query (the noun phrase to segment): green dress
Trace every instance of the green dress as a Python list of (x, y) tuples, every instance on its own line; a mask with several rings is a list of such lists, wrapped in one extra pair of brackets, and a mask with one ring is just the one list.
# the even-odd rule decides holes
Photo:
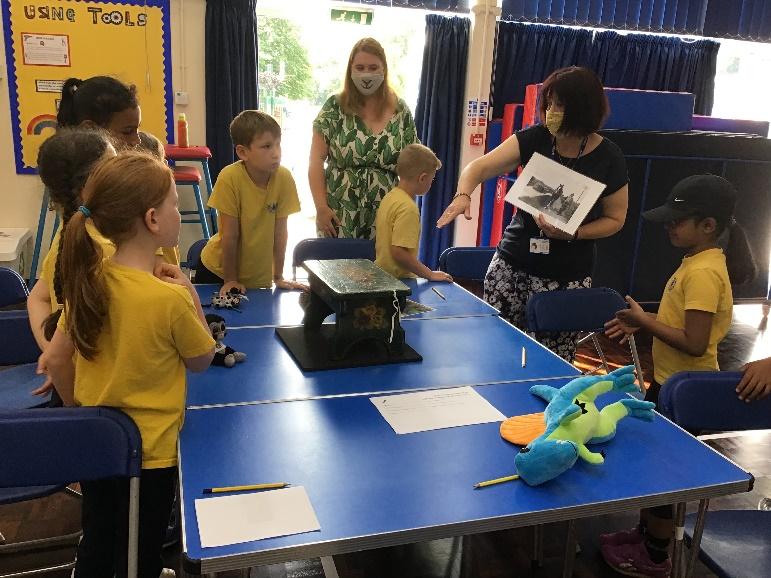
[(341, 223), (338, 237), (375, 239), (375, 216), (381, 200), (397, 183), (396, 162), (400, 150), (406, 145), (418, 142), (415, 124), (409, 108), (402, 99), (398, 99), (395, 113), (380, 133), (373, 134), (359, 116), (343, 114), (336, 96), (331, 96), (325, 103), (313, 123), (313, 129), (324, 137), (328, 147), (327, 165), (325, 171), (328, 204), (335, 212)]

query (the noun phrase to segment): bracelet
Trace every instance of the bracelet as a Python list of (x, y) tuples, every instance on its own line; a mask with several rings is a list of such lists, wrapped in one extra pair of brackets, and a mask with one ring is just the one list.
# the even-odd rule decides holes
[(460, 196), (465, 196), (469, 198), (470, 201), (471, 199), (471, 194), (462, 192), (458, 192), (453, 196), (453, 200), (454, 200)]

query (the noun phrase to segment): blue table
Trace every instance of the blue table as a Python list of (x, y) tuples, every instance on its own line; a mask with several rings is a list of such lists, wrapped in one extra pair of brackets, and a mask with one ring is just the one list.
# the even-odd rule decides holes
[[(243, 302), (239, 312), (208, 307), (203, 308), (206, 313), (215, 313), (224, 317), (227, 328), (298, 325), (302, 323), (303, 311), (299, 304), (300, 292), (270, 289), (247, 291), (248, 301)], [(404, 282), (413, 290), (408, 299), (433, 307), (433, 311), (403, 318), (403, 320), (497, 315), (499, 311), (456, 284), (430, 282), (423, 279), (405, 279)], [(210, 303), (212, 294), (220, 289), (218, 285), (195, 285), (203, 305)], [(446, 299), (445, 301), (431, 289), (436, 288)]]
[[(441, 538), (565, 520), (747, 491), (751, 488), (751, 475), (658, 415), (652, 424), (628, 418), (620, 422), (617, 437), (606, 445), (606, 464), (592, 467), (582, 462), (555, 480), (536, 488), (515, 481), (475, 491), (473, 483), (513, 473), (516, 450), (499, 436), (497, 423), (485, 424), (397, 436), (365, 395), (188, 411), (180, 442), (180, 472), (184, 551), (191, 571), (211, 572), (356, 551)], [(245, 484), (280, 480), (305, 487), (319, 520), (321, 531), (213, 548), (201, 549), (194, 505), (205, 487)], [(531, 382), (480, 386), (475, 389), (507, 416), (541, 411), (545, 404), (527, 392)], [(615, 399), (611, 394), (600, 399), (607, 404)]]
[[(420, 362), (312, 372), (302, 372), (271, 327), (237, 329), (228, 333), (225, 342), (236, 350), (248, 353), (247, 361), (232, 368), (212, 367), (203, 373), (188, 375), (187, 407), (288, 400), (322, 396), (388, 391), (397, 391), (524, 380), (544, 377), (562, 377), (578, 375), (578, 370), (497, 316), (426, 319), (403, 323), (407, 343), (424, 357)], [(526, 367), (521, 367), (521, 348), (528, 350)]]

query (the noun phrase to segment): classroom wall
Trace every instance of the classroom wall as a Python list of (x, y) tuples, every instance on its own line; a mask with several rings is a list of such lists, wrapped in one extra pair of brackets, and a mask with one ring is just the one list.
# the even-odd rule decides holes
[[(175, 114), (185, 112), (188, 118), (190, 141), (194, 144), (205, 144), (205, 108), (204, 25), (206, 0), (171, 0), (170, 8), (172, 55), (172, 74), (174, 90), (185, 90), (189, 96), (189, 104), (185, 106), (175, 106)], [(26, 227), (35, 232), (42, 198), (42, 185), (36, 175), (16, 175), (11, 127), (10, 107), (4, 43), (0, 41), (0, 208), (0, 227)], [(194, 225), (184, 225), (182, 234), (181, 245), (183, 253), (189, 243), (201, 236), (200, 228)], [(126, 58), (116, 46), (116, 58)], [(186, 191), (181, 191), (183, 203), (187, 207)], [(142, 58), (142, 55), (130, 55), (131, 58)]]

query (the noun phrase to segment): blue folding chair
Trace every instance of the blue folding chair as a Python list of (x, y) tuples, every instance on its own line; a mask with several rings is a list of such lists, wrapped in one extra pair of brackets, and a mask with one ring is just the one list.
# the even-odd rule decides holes
[[(686, 569), (686, 576), (690, 574), (697, 557), (720, 578), (747, 578), (767, 576), (771, 565), (771, 512), (754, 510), (731, 510), (708, 512), (709, 500), (701, 500), (698, 513), (685, 516), (685, 536), (691, 543), (690, 559)], [(681, 372), (670, 377), (662, 386), (659, 396), (658, 411), (682, 427), (689, 430), (733, 431), (771, 429), (771, 397), (749, 403), (739, 400), (735, 391), (742, 374), (737, 372)]]
[(199, 239), (190, 245), (187, 254), (185, 265), (189, 272), (190, 278), (194, 281), (196, 271), (200, 262), (200, 255), (207, 242), (207, 239)]
[(366, 239), (332, 238), (310, 238), (300, 241), (294, 248), (292, 261), (293, 277), (296, 281), (296, 273), (297, 267), (307, 260), (354, 259), (364, 259), (375, 260), (375, 246), (374, 241)]
[(26, 283), (19, 273), (12, 269), (4, 267), (0, 267), (0, 308), (16, 305), (26, 302), (29, 292)]
[[(593, 371), (603, 367), (606, 372), (610, 371), (605, 355), (597, 338), (597, 334), (604, 331), (604, 324), (615, 317), (616, 312), (627, 307), (627, 303), (619, 293), (609, 288), (598, 287), (534, 293), (528, 300), (526, 314), (528, 330), (535, 332), (589, 332), (580, 342), (591, 339), (601, 361), (602, 365)], [(634, 337), (630, 335), (628, 340), (641, 391), (644, 391), (644, 379)]]
[[(0, 311), (0, 365), (19, 365), (11, 369), (0, 370), (0, 409), (19, 409), (48, 405), (48, 396), (42, 398), (29, 393), (34, 389), (44, 383), (45, 377), (35, 375), (36, 360), (41, 353), (33, 336), (28, 315), (26, 310), (13, 310), (9, 311)], [(29, 294), (25, 281), (17, 272), (11, 269), (0, 267), (0, 307), (20, 304), (25, 302)]]
[[(122, 412), (112, 409), (91, 407), (8, 411), (0, 410), (0, 453), (3, 457), (3, 465), (0, 469), (0, 504), (14, 503), (48, 495), (65, 488), (69, 483), (128, 476), (130, 490), (128, 546), (128, 578), (137, 578), (139, 492), (141, 469), (141, 438), (135, 423)], [(0, 546), (0, 557), (5, 553), (35, 550), (61, 543), (62, 537)], [(58, 567), (42, 568), (29, 573), (40, 573), (75, 567), (72, 562)]]
[(496, 250), (494, 247), (449, 247), (442, 252), (439, 258), (439, 269), (448, 273), (455, 278), (466, 279), (480, 282), (484, 281), (488, 268)]

